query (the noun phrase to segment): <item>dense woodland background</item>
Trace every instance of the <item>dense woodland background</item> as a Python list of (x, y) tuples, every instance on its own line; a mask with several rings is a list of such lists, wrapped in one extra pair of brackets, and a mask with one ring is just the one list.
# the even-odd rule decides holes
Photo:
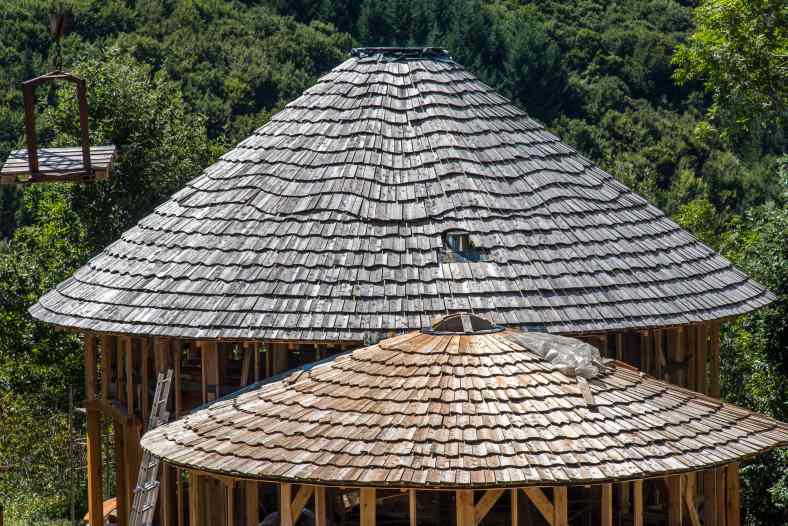
[[(461, 63), (719, 251), (779, 296), (778, 302), (727, 327), (724, 333), (724, 398), (788, 421), (788, 356), (786, 340), (788, 277), (788, 159), (786, 155), (787, 7), (776, 0), (635, 1), (589, 0), (268, 0), (75, 0), (58, 4), (70, 12), (71, 30), (61, 46), (64, 66), (89, 80), (93, 143), (115, 142), (123, 153), (111, 181), (92, 185), (48, 185), (0, 190), (0, 464), (11, 469), (0, 477), (0, 497), (9, 524), (66, 524), (72, 500), (80, 517), (85, 507), (84, 473), (78, 471), (83, 446), (68, 439), (68, 390), (72, 385), (77, 402), (83, 396), (80, 346), (77, 337), (33, 321), (25, 312), (38, 296), (62, 280), (188, 180), (343, 59), (353, 45), (429, 45), (447, 47)], [(20, 81), (49, 70), (56, 54), (47, 26), (51, 0), (7, 0), (0, 5), (0, 158), (24, 144)], [(781, 451), (748, 464), (743, 471), (746, 524), (771, 525), (788, 523), (788, 451)], [(40, 94), (39, 134), (46, 145), (77, 144), (77, 118), (73, 99), (52, 91)], [(77, 414), (74, 427), (79, 438), (83, 423)]]

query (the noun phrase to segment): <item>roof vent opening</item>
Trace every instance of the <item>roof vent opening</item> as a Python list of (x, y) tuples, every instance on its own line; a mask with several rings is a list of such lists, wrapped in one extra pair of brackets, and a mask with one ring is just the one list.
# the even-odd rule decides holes
[(481, 261), (485, 259), (486, 250), (476, 245), (469, 232), (461, 229), (451, 229), (444, 232), (443, 237), (442, 261), (447, 262), (456, 262)]
[(502, 326), (497, 325), (489, 320), (474, 314), (468, 313), (457, 313), (448, 315), (434, 321), (431, 327), (422, 331), (433, 334), (475, 334), (495, 332), (503, 330)]

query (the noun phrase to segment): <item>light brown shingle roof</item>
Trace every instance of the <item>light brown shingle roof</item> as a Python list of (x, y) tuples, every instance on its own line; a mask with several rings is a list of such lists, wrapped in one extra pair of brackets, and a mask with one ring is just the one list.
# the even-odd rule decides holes
[[(603, 170), (599, 169), (442, 52), (408, 56), (364, 52), (338, 66), (264, 125), (31, 308), (32, 315), (44, 321), (88, 330), (204, 338), (343, 339), (376, 341), (394, 329), (419, 329), (437, 315), (469, 310), (505, 324), (542, 326), (550, 332), (574, 332), (671, 325), (733, 316), (765, 305), (774, 297)], [(478, 249), (464, 256), (445, 252), (443, 234), (452, 229), (465, 230)]]
[(574, 352), (582, 342), (559, 336), (508, 331), (470, 335), (409, 333), (291, 373), (213, 404), (145, 434), (141, 446), (175, 464), (245, 478), (345, 485), (441, 486), (446, 487), (543, 485), (594, 482), (663, 475), (731, 462), (788, 443), (788, 426), (762, 415), (647, 377), (620, 363), (609, 365), (587, 380), (561, 372), (563, 368), (545, 360), (545, 348)]

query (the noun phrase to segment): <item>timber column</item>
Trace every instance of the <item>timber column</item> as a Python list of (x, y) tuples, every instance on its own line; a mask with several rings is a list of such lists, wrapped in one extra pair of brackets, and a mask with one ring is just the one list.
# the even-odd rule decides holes
[(103, 526), (102, 464), (101, 443), (101, 413), (95, 406), (90, 403), (96, 400), (97, 392), (96, 343), (95, 336), (87, 333), (84, 337), (84, 360), (86, 399), (87, 427), (87, 465), (88, 487), (88, 517), (90, 526)]

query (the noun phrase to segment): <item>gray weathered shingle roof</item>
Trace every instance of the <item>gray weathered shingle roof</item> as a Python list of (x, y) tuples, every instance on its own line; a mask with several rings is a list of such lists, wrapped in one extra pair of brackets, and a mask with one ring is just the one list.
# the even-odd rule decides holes
[[(456, 311), (472, 311), (504, 324), (537, 324), (557, 333), (668, 325), (737, 315), (765, 305), (774, 297), (608, 174), (601, 170), (442, 53), (406, 57), (362, 52), (337, 67), (263, 126), (33, 306), (30, 312), (39, 319), (66, 326), (103, 331), (194, 337), (313, 339), (377, 339), (396, 329), (425, 327), (434, 316)], [(452, 229), (466, 230), (476, 248), (463, 255), (444, 251), (442, 233)]]

